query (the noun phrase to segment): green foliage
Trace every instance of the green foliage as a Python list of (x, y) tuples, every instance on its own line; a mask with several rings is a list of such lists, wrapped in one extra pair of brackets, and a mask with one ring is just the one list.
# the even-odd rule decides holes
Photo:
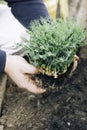
[[(74, 56), (76, 53), (79, 47), (81, 47), (84, 43), (85, 36), (84, 27), (80, 24), (75, 21), (65, 20), (59, 19), (55, 21), (49, 21), (45, 19), (41, 19), (41, 20), (40, 24), (39, 21), (35, 21), (32, 23), (31, 24), (30, 28), (27, 32), (27, 38), (26, 36), (23, 40), (23, 42), (25, 42), (24, 46), (23, 46), (25, 50), (25, 54), (28, 56), (29, 60), (30, 63), (38, 67), (41, 72), (55, 77), (55, 78), (58, 77), (59, 74), (62, 74), (66, 72), (68, 67), (69, 67), (73, 60)], [(29, 36), (30, 34), (30, 38), (29, 40)]]

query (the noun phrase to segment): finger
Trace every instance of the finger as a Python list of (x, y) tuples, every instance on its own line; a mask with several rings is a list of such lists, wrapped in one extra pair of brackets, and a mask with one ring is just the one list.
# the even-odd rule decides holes
[(34, 66), (30, 64), (26, 63), (26, 65), (24, 65), (24, 73), (31, 74), (38, 74), (38, 69)]
[(73, 64), (73, 66), (70, 73), (70, 75), (71, 77), (73, 73), (76, 69), (78, 65), (78, 61), (76, 59)]
[(78, 61), (76, 61), (78, 60), (74, 61), (72, 71), (73, 73), (75, 71), (78, 65)]
[(22, 88), (24, 88), (32, 93), (36, 94), (40, 94), (46, 92), (46, 89), (40, 88), (42, 87), (37, 87), (37, 86), (33, 80), (29, 78), (29, 76), (28, 75), (22, 76), (21, 74), (20, 79), (21, 77), (21, 82), (18, 82), (18, 86)]
[(26, 89), (31, 92), (35, 94), (41, 94), (47, 91), (45, 90), (47, 89), (40, 88), (42, 87), (37, 87), (37, 86), (30, 78), (29, 83)]
[(76, 55), (74, 55), (74, 61), (77, 60), (78, 62), (79, 58), (77, 55)]
[(27, 90), (31, 92), (32, 93), (37, 94), (41, 94), (45, 92), (46, 92), (46, 90), (39, 87), (34, 86), (33, 85), (31, 90), (30, 86)]

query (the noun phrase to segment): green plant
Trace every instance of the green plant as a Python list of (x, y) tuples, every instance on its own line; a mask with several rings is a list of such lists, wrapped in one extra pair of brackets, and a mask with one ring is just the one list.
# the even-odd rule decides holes
[[(27, 37), (23, 38), (23, 44), (25, 41), (25, 44), (23, 45), (25, 52), (29, 59), (29, 62), (37, 67), (38, 67), (39, 71), (47, 75), (53, 76), (57, 79), (58, 75), (65, 73), (72, 62), (75, 54), (80, 46), (84, 45), (85, 33), (84, 28), (82, 25), (75, 21), (58, 19), (54, 21), (50, 21), (45, 19), (41, 19), (41, 21), (35, 21), (32, 23), (31, 24), (30, 28), (27, 32)], [(30, 35), (30, 39), (29, 37)]]

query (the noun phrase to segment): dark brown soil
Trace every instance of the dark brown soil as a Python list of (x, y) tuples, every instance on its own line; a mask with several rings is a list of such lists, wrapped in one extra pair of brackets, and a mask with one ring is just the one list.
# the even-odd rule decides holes
[(8, 81), (7, 88), (5, 96), (5, 98), (3, 106), (2, 116), (0, 119), (0, 124), (4, 124), (4, 130), (87, 130), (87, 45), (81, 49), (79, 54), (80, 60), (78, 66), (76, 70), (70, 78), (66, 75), (62, 76), (55, 80), (53, 78), (45, 76), (39, 75), (36, 79), (40, 82), (38, 83), (47, 88), (49, 87), (48, 92), (42, 95), (33, 95), (28, 92), (22, 90), (17, 87), (9, 80)]

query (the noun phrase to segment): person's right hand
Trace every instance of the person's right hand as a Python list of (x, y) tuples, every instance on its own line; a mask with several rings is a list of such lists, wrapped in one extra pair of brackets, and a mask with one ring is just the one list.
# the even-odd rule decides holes
[(27, 62), (25, 59), (20, 56), (7, 55), (6, 61), (5, 70), (4, 70), (7, 75), (9, 75), (9, 76), (17, 85), (18, 86), (21, 88), (24, 88), (33, 93), (38, 94), (44, 93), (46, 90), (42, 88), (38, 87), (37, 86), (34, 81), (30, 78), (32, 74), (37, 74), (38, 70), (32, 65), (28, 63)]

